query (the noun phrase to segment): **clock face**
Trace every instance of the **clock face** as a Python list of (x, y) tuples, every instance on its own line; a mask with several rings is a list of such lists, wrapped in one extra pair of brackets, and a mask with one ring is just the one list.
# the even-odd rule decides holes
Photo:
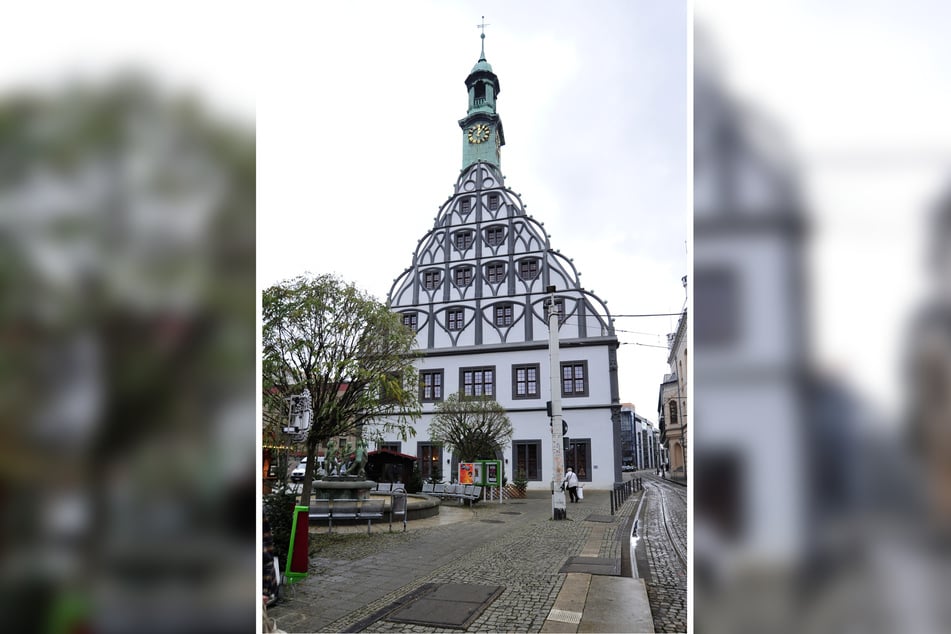
[(490, 130), (489, 126), (483, 123), (479, 123), (469, 128), (467, 132), (467, 136), (469, 143), (480, 144), (488, 140), (490, 136)]

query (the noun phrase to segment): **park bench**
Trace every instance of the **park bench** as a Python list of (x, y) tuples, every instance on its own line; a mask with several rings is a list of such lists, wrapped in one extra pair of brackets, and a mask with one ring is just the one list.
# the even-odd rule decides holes
[(380, 499), (368, 499), (362, 501), (359, 507), (358, 514), (358, 520), (367, 519), (368, 535), (370, 534), (371, 528), (371, 522), (375, 519), (383, 519), (384, 500)]

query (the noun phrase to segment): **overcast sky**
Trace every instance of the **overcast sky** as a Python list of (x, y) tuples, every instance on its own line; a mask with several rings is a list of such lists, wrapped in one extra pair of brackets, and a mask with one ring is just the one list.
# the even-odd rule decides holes
[(889, 418), (900, 414), (903, 406), (909, 317), (930, 293), (924, 276), (931, 204), (948, 185), (951, 172), (951, 132), (947, 114), (951, 109), (951, 42), (945, 28), (951, 18), (951, 4), (935, 0), (911, 0), (903, 3), (805, 0), (776, 0), (767, 4), (751, 0), (697, 0), (694, 25), (712, 41), (725, 79), (739, 96), (779, 124), (799, 162), (812, 225), (809, 271), (812, 331), (817, 365), (842, 377)]
[[(480, 16), (486, 15), (485, 53), (502, 85), (497, 107), (507, 133), (501, 161), (507, 185), (522, 195), (529, 213), (546, 224), (554, 247), (575, 260), (584, 286), (606, 300), (614, 314), (668, 313), (681, 311), (686, 297), (680, 278), (688, 273), (686, 12), (681, 3), (660, 0), (603, 2), (591, 6), (575, 2), (335, 3), (300, 4), (281, 15), (279, 32), (269, 33), (258, 101), (259, 161), (258, 249), (260, 280), (265, 286), (304, 272), (335, 272), (384, 300), (396, 276), (409, 266), (418, 239), (431, 228), (439, 206), (450, 196), (461, 166), (462, 140), (457, 121), (467, 113), (465, 79), (480, 54)], [(658, 385), (666, 371), (666, 334), (676, 328), (676, 317), (618, 318), (620, 394), (648, 418), (655, 421)]]
[[(409, 266), (416, 242), (431, 226), (438, 208), (450, 194), (461, 165), (461, 134), (457, 121), (467, 113), (465, 78), (479, 57), (481, 15), (486, 15), (486, 55), (502, 83), (498, 106), (507, 134), (501, 162), (507, 181), (551, 234), (553, 246), (576, 261), (584, 286), (606, 300), (613, 314), (680, 312), (687, 297), (680, 281), (688, 272), (686, 11), (682, 2), (663, 0), (580, 2), (286, 2), (271, 5), (225, 2), (128, 3), (92, 0), (79, 5), (39, 1), (11, 6), (5, 15), (5, 50), (17, 53), (0, 56), (0, 87), (54, 83), (78, 75), (108, 75), (120, 68), (144, 68), (171, 88), (195, 90), (216, 109), (256, 123), (258, 143), (258, 263), (260, 288), (303, 273), (335, 272), (383, 300), (396, 276)], [(658, 385), (666, 371), (666, 334), (676, 328), (676, 318), (618, 318), (621, 397), (655, 420)]]

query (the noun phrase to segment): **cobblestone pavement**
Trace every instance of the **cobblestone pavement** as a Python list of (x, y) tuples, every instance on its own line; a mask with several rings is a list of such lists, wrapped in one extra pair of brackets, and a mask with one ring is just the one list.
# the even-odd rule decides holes
[[(568, 521), (551, 521), (551, 499), (549, 494), (531, 492), (526, 500), (510, 500), (503, 504), (481, 502), (468, 511), (453, 508), (450, 512), (470, 514), (463, 522), (388, 534), (383, 526), (369, 536), (365, 532), (343, 535), (312, 532), (309, 577), (286, 588), (284, 600), (267, 612), (281, 628), (291, 632), (340, 632), (356, 626), (374, 632), (459, 632), (383, 620), (385, 608), (426, 583), (471, 583), (503, 586), (502, 594), (469, 626), (468, 631), (539, 632), (563, 584), (565, 574), (558, 572), (569, 557), (580, 553), (595, 523), (583, 520), (590, 514), (610, 515), (609, 493), (605, 491), (587, 491), (583, 502), (568, 505)], [(635, 494), (620, 509), (613, 524), (599, 524), (605, 528), (600, 547), (601, 557), (621, 557), (624, 521), (633, 512), (639, 496)]]
[(646, 474), (641, 476), (646, 494), (642, 519), (641, 537), (645, 545), (650, 569), (649, 574), (644, 575), (656, 632), (687, 632), (687, 492), (685, 487)]

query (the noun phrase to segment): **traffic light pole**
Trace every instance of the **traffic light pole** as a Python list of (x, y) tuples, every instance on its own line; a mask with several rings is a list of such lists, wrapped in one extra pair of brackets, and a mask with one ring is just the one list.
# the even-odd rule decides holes
[(549, 293), (548, 306), (549, 344), (550, 366), (551, 422), (553, 460), (552, 487), (552, 520), (566, 520), (566, 496), (561, 487), (565, 474), (562, 421), (559, 350), (559, 321), (560, 317), (555, 304), (555, 286), (550, 286), (545, 289)]

